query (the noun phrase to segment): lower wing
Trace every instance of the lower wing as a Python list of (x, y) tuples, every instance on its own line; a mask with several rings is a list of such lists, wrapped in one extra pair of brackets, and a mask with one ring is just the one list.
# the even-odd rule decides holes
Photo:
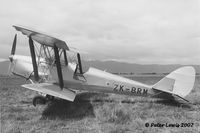
[(74, 101), (76, 95), (77, 94), (69, 89), (64, 88), (61, 90), (59, 86), (55, 84), (51, 83), (37, 83), (35, 84), (26, 84), (22, 85), (22, 87), (32, 90), (47, 94), (53, 96), (57, 97), (70, 101)]

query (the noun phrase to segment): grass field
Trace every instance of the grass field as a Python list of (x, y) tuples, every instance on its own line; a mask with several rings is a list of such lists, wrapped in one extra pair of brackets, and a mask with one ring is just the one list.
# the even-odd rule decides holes
[[(36, 92), (20, 87), (20, 85), (25, 83), (25, 80), (20, 78), (1, 76), (0, 79), (0, 91), (1, 113), (1, 133), (53, 133), (51, 132), (60, 133), (64, 132), (79, 133), (120, 133), (129, 132), (150, 133), (161, 132), (166, 133), (171, 132), (173, 133), (178, 132), (182, 133), (187, 132), (193, 132), (195, 133), (200, 132), (200, 78), (197, 76), (193, 91), (186, 98), (193, 102), (193, 105), (181, 104), (177, 102), (152, 98), (138, 97), (112, 94), (84, 93), (78, 95), (74, 103), (58, 99), (46, 105), (42, 105), (35, 107), (32, 104), (32, 98), (38, 94)], [(145, 127), (145, 123), (159, 123), (163, 124), (167, 123), (169, 124), (194, 123), (193, 127)], [(147, 77), (131, 77), (135, 80), (148, 84), (153, 84), (162, 78), (158, 76), (154, 77), (149, 76)]]

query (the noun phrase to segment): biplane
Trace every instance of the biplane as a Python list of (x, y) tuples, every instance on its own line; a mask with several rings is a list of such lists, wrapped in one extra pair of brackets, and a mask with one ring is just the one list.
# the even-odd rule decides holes
[[(166, 76), (154, 85), (148, 85), (123, 77), (116, 75), (91, 67), (87, 70), (83, 71), (81, 58), (80, 53), (70, 49), (66, 42), (56, 38), (40, 32), (19, 26), (13, 26), (16, 30), (20, 32), (24, 35), (28, 37), (28, 43), (30, 50), (30, 56), (15, 55), (16, 43), (17, 35), (15, 35), (11, 52), (11, 54), (9, 57), (11, 63), (9, 69), (11, 73), (24, 78), (31, 81), (31, 83), (22, 85), (25, 88), (39, 92), (43, 96), (36, 96), (33, 100), (33, 104), (36, 105), (42, 101), (46, 103), (48, 100), (52, 100), (55, 97), (63, 99), (70, 101), (74, 101), (74, 100), (78, 91), (87, 91), (109, 93), (113, 93), (129, 95), (138, 96), (152, 97), (164, 94), (171, 97), (180, 99), (183, 101), (189, 102), (185, 97), (190, 93), (193, 87), (195, 80), (195, 70), (192, 66), (188, 66), (182, 67), (172, 72)], [(70, 53), (75, 53), (76, 59), (74, 60), (70, 59)], [(162, 98), (166, 98), (165, 96), (161, 97)]]

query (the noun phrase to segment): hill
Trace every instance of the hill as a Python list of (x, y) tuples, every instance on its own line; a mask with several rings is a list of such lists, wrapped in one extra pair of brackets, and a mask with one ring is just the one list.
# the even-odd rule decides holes
[[(163, 65), (153, 64), (147, 65), (135, 64), (127, 63), (112, 61), (83, 61), (83, 65), (87, 66), (87, 67), (91, 66), (99, 69), (109, 71), (107, 72), (118, 73), (122, 73), (120, 72), (127, 73), (160, 73), (169, 73), (174, 70), (184, 65), (173, 64), (167, 65)], [(200, 66), (196, 65), (192, 65), (196, 70), (197, 73), (200, 73)]]

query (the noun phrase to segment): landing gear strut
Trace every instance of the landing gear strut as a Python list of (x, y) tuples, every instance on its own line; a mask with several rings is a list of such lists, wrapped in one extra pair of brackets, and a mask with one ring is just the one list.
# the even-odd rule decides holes
[(49, 101), (53, 101), (54, 100), (54, 96), (48, 95), (44, 96), (46, 97), (42, 96), (37, 96), (33, 98), (33, 105), (36, 106), (38, 104), (43, 105), (47, 103)]

